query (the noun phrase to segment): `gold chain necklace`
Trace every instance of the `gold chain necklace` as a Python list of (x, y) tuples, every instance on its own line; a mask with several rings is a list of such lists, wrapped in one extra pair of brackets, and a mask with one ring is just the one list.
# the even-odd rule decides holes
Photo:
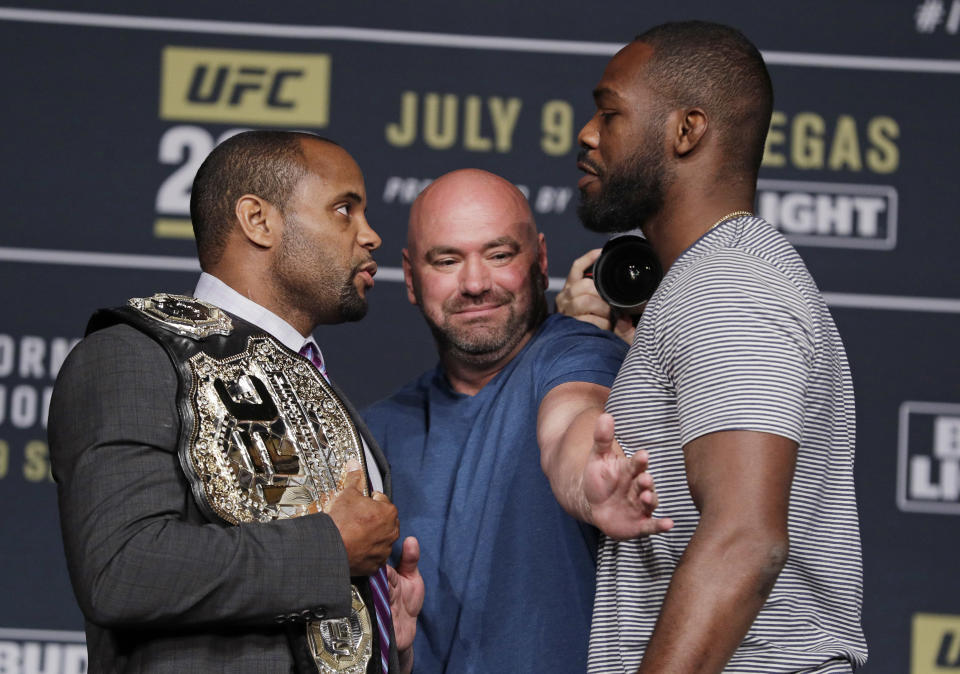
[(711, 226), (708, 231), (716, 227), (720, 224), (727, 220), (735, 217), (746, 216), (751, 216), (754, 214), (752, 212), (744, 210), (739, 210), (730, 213), (724, 216), (712, 225)]

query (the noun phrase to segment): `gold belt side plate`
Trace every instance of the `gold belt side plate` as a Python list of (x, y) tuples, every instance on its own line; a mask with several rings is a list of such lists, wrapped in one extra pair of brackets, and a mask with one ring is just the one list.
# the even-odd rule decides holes
[[(192, 378), (190, 401), (195, 417), (194, 432), (187, 452), (189, 467), (210, 508), (222, 519), (233, 524), (292, 518), (308, 514), (312, 505), (322, 508), (343, 485), (348, 461), (355, 459), (365, 469), (362, 441), (344, 405), (312, 364), (281, 346), (268, 335), (249, 337), (244, 351), (221, 361), (201, 352), (189, 359)], [(352, 586), (352, 608), (350, 617), (306, 622), (307, 639), (316, 665), (323, 674), (337, 672), (364, 673), (372, 651), (371, 616), (356, 587)]]

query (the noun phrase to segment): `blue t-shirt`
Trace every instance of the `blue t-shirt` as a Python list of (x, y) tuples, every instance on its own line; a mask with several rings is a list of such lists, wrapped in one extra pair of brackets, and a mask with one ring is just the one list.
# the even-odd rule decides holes
[(400, 538), (393, 552), (397, 558), (403, 538), (416, 535), (421, 545), (420, 569), (427, 589), (415, 644), (415, 669), (419, 674), (481, 672), (584, 672), (593, 600), (597, 535), (594, 529), (576, 521), (560, 508), (541, 469), (535, 428), (540, 401), (554, 386), (575, 381), (611, 386), (627, 349), (623, 341), (587, 323), (552, 314), (521, 352), (474, 397), (452, 391), (441, 367), (427, 372), (392, 396), (368, 408), (363, 417), (391, 461), (394, 502), (399, 510)]

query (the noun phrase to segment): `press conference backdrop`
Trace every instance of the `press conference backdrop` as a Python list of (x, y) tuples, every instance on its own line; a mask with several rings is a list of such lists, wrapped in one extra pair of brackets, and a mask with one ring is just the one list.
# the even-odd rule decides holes
[(763, 50), (774, 81), (776, 102), (762, 170), (756, 210), (793, 240), (827, 298), (847, 347), (856, 386), (858, 415), (857, 475), (865, 562), (864, 622), (871, 651), (867, 672), (960, 672), (960, 388), (960, 277), (957, 273), (960, 124), (960, 0), (766, 2), (761, 11), (744, 2), (574, 2), (287, 2), (252, 9), (221, 0), (202, 3), (46, 2), (0, 8), (2, 182), (0, 258), (0, 672), (77, 673), (87, 671), (82, 625), (65, 570), (45, 430), (50, 391), (59, 367), (94, 309), (158, 291), (191, 292), (198, 270), (188, 217), (189, 189), (197, 166), (216, 143), (241, 129), (271, 127), (311, 130), (335, 139), (353, 154), (365, 172), (371, 222), (384, 240), (368, 316), (361, 322), (317, 331), (333, 375), (359, 405), (381, 398), (435, 362), (431, 337), (405, 296), (399, 268), (408, 206), (430, 178), (467, 165), (492, 170), (521, 185), (548, 240), (554, 291), (574, 258), (603, 240), (582, 230), (576, 219), (576, 133), (592, 113), (591, 91), (610, 56), (636, 33), (665, 19), (704, 18), (739, 26)]

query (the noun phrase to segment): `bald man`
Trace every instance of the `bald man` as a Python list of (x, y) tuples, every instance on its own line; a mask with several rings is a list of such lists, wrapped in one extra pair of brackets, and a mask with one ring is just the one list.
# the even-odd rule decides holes
[[(418, 672), (479, 672), (584, 671), (594, 589), (596, 529), (576, 519), (627, 535), (650, 533), (670, 526), (649, 516), (655, 502), (641, 458), (625, 466), (606, 443), (590, 452), (596, 423), (625, 352), (624, 342), (586, 323), (558, 315), (546, 316), (547, 253), (544, 235), (537, 232), (527, 201), (512, 183), (486, 172), (470, 169), (446, 174), (427, 187), (412, 206), (403, 265), (409, 302), (419, 307), (436, 340), (440, 364), (365, 412), (365, 418), (391, 462), (402, 535), (417, 535), (421, 544), (420, 568), (427, 590), (414, 645)], [(621, 482), (598, 480), (599, 492), (583, 488), (588, 463), (596, 468), (609, 464), (622, 467)]]

